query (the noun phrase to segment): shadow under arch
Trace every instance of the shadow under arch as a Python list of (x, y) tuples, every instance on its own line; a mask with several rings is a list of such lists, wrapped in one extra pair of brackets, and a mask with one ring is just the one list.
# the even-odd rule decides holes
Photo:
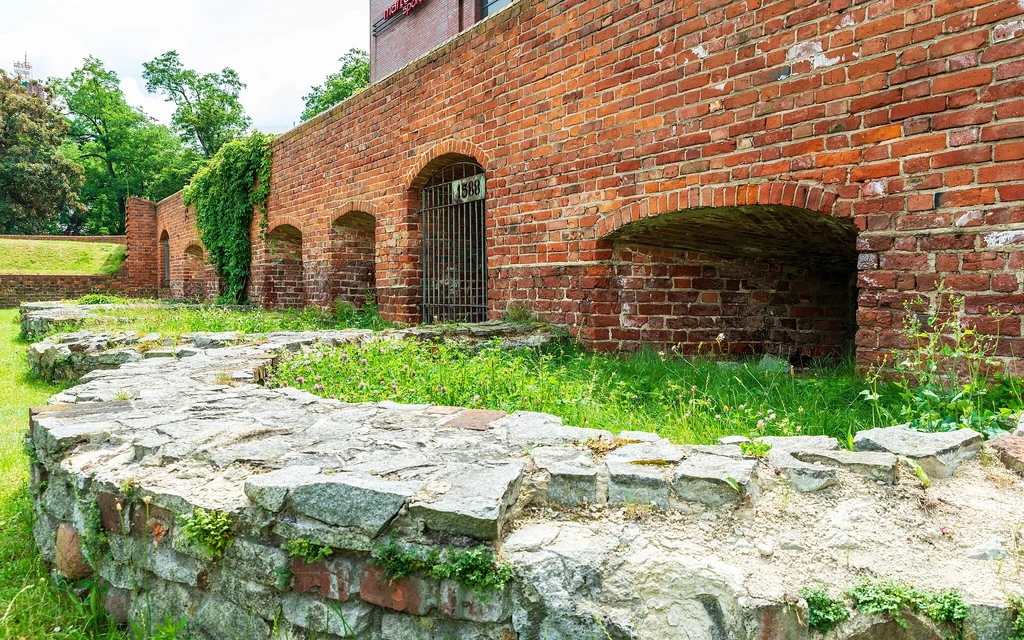
[(722, 205), (702, 204), (669, 210), (659, 207), (640, 216), (637, 211), (611, 216), (599, 226), (599, 239), (612, 247), (613, 286), (616, 290), (619, 336), (636, 342), (675, 345), (685, 353), (712, 351), (736, 354), (774, 354), (796, 363), (814, 357), (845, 355), (852, 352), (856, 313), (857, 231), (852, 221), (780, 201), (729, 203), (718, 197)]
[(305, 304), (305, 293), (303, 259), (303, 234), (297, 227), (287, 223), (277, 225), (266, 233), (265, 249), (267, 256), (267, 265), (264, 276), (264, 306), (276, 308), (302, 308)]
[(330, 238), (329, 242), (331, 277), (331, 300), (345, 302), (360, 306), (374, 293), (376, 280), (375, 273), (375, 262), (376, 250), (375, 243), (376, 219), (372, 214), (365, 211), (353, 209), (339, 215), (332, 222), (329, 234)]

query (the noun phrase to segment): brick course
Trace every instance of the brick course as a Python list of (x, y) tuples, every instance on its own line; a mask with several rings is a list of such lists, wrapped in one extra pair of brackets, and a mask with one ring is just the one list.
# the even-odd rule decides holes
[[(906, 303), (934, 297), (939, 286), (967, 296), (968, 321), (984, 328), (988, 306), (1022, 312), (1024, 252), (1024, 63), (1024, 36), (1018, 3), (993, 0), (913, 2), (830, 0), (585, 1), (572, 3), (520, 0), (382, 81), (275, 140), (269, 226), (292, 225), (302, 234), (303, 303), (330, 304), (338, 266), (331, 239), (334, 222), (348, 211), (364, 211), (375, 217), (375, 286), (382, 313), (395, 320), (419, 321), (421, 237), (418, 190), (437, 168), (470, 158), (486, 169), (490, 315), (497, 318), (513, 303), (524, 303), (542, 319), (562, 324), (597, 348), (667, 346), (683, 337), (690, 348), (723, 331), (726, 343), (787, 354), (830, 351), (840, 335), (854, 335), (860, 361), (870, 362), (894, 346)], [(159, 226), (170, 234), (173, 282), (179, 282), (185, 247), (197, 240), (191, 218), (174, 195), (158, 205)], [(807, 225), (766, 232), (767, 224), (797, 210), (848, 226), (849, 238)], [(267, 250), (253, 222), (254, 268), (250, 292), (256, 303), (269, 303)], [(999, 349), (1018, 372), (1024, 371), (1024, 338), (1006, 335)], [(625, 242), (638, 223), (661, 218), (671, 233)], [(775, 318), (777, 340), (759, 338), (756, 318)], [(699, 267), (703, 277), (679, 275), (670, 284), (652, 273)], [(730, 223), (713, 230), (695, 214), (709, 211)], [(838, 257), (829, 269), (799, 260), (831, 253)], [(856, 292), (844, 293), (844, 278), (856, 273)], [(672, 237), (670, 247), (639, 248)], [(752, 256), (762, 239), (771, 254)], [(807, 284), (797, 297), (785, 288)], [(840, 324), (855, 316), (856, 328)]]

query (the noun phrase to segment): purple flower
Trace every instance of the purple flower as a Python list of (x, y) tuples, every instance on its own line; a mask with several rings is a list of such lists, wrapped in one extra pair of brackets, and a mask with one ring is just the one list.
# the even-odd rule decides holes
[(296, 379), (296, 382), (299, 384), (303, 384), (305, 381), (304, 377), (300, 376), (299, 375)]

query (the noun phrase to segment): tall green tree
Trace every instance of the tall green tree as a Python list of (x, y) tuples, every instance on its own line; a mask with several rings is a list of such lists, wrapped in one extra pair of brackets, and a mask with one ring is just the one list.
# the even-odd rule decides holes
[(313, 87), (311, 93), (303, 97), (305, 104), (305, 108), (301, 116), (302, 121), (306, 121), (346, 99), (366, 87), (370, 81), (370, 65), (368, 52), (357, 49), (352, 49), (339, 60), (342, 64), (340, 71), (329, 75), (322, 85)]
[(245, 134), (251, 123), (240, 102), (239, 93), (246, 85), (242, 83), (236, 71), (227, 67), (219, 73), (202, 74), (184, 67), (177, 52), (172, 50), (143, 65), (148, 92), (165, 94), (166, 100), (177, 105), (171, 121), (184, 141), (207, 158), (211, 158), (225, 143), (236, 139)]
[(116, 73), (107, 69), (97, 58), (89, 57), (66, 79), (50, 79), (50, 86), (63, 107), (71, 127), (62, 152), (83, 167), (85, 179), (80, 198), (88, 207), (87, 215), (68, 218), (65, 223), (70, 231), (85, 231), (96, 234), (117, 234), (124, 233), (127, 197), (134, 195), (158, 199), (182, 188), (198, 168), (199, 158), (164, 126), (151, 122), (143, 111), (128, 104)]
[(74, 214), (83, 208), (77, 196), (82, 184), (82, 169), (58, 151), (70, 126), (55, 107), (49, 91), (37, 85), (26, 87), (0, 70), (0, 234), (35, 234), (53, 231), (58, 215)]

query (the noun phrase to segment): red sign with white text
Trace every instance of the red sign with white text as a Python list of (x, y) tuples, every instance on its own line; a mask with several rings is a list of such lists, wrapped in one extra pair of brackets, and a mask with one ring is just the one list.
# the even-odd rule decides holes
[(405, 15), (409, 15), (415, 7), (423, 3), (426, 0), (397, 0), (384, 11), (384, 20), (388, 19), (400, 12), (401, 12)]

